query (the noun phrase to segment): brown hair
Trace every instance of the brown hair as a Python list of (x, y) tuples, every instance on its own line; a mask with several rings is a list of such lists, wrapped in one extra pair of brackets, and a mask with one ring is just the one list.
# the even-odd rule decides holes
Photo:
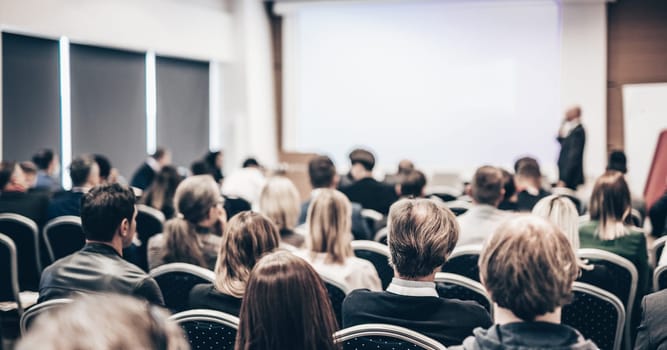
[(300, 209), (300, 200), (298, 192), (292, 181), (285, 177), (277, 176), (269, 179), (263, 188), (260, 195), (259, 202), (260, 211), (272, 220), (277, 225), (280, 230), (287, 229), (292, 229), (297, 226)]
[(242, 297), (245, 291), (247, 282), (250, 277), (250, 271), (263, 254), (270, 252), (279, 246), (279, 234), (275, 225), (264, 215), (259, 213), (246, 211), (236, 215), (228, 222), (223, 238), (215, 268), (216, 278), (214, 283), (217, 290), (221, 292), (238, 298)]
[(612, 240), (625, 235), (629, 232), (623, 226), (630, 223), (631, 205), (630, 191), (622, 173), (617, 171), (607, 171), (597, 179), (590, 200), (590, 219), (599, 221), (599, 228), (597, 232), (598, 237), (603, 240)]
[(490, 166), (483, 166), (478, 168), (474, 175), (472, 182), (472, 196), (477, 203), (491, 205), (495, 206), (500, 199), (504, 185), (502, 172), (498, 168)]
[(346, 196), (337, 190), (329, 189), (320, 189), (317, 193), (309, 206), (306, 220), (309, 233), (309, 238), (308, 242), (310, 250), (315, 253), (327, 253), (326, 261), (330, 263), (343, 263), (345, 259), (354, 255), (350, 242), (351, 240), (351, 205)]
[(576, 256), (566, 236), (553, 224), (537, 216), (519, 215), (500, 225), (485, 244), (479, 260), (480, 274), (482, 282), (496, 304), (511, 311), (518, 317), (526, 321), (533, 321), (536, 317), (553, 311), (557, 308), (570, 302), (572, 297), (572, 285), (579, 272)]
[(459, 232), (459, 226), (453, 213), (445, 207), (427, 199), (403, 199), (392, 205), (389, 212), (388, 221), (388, 244), (391, 256), (391, 263), (400, 276), (412, 278), (428, 276), (445, 263), (447, 257), (454, 248), (458, 240)]
[(301, 350), (327, 350), (340, 349), (333, 342), (333, 334), (337, 329), (337, 322), (324, 285), (315, 271), (306, 261), (286, 251), (278, 251), (262, 258), (253, 269), (240, 311), (240, 323), (235, 346), (235, 350), (280, 350), (284, 349)]

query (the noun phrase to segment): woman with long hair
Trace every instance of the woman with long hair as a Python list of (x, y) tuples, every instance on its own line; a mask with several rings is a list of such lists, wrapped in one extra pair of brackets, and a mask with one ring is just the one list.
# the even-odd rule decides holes
[(215, 282), (211, 284), (201, 284), (194, 287), (189, 296), (190, 308), (203, 308), (219, 310), (234, 315), (238, 315), (242, 298), (246, 289), (246, 285), (250, 277), (250, 272), (262, 255), (272, 251), (279, 246), (279, 236), (277, 227), (265, 215), (254, 212), (246, 211), (236, 215), (228, 222), (221, 244), (215, 269)]
[(355, 257), (351, 244), (352, 237), (351, 230), (351, 205), (347, 197), (337, 190), (321, 188), (309, 206), (306, 223), (308, 230), (307, 250), (298, 254), (311, 263), (317, 272), (341, 283), (352, 289), (366, 288), (376, 291), (382, 290), (380, 280), (374, 266), (368, 261)]
[(287, 178), (280, 176), (276, 176), (269, 179), (262, 190), (259, 200), (259, 211), (266, 215), (278, 226), (280, 234), (281, 241), (291, 246), (299, 248), (304, 244), (305, 239), (303, 235), (294, 231), (297, 224), (300, 211), (299, 194), (294, 184)]
[(221, 242), (221, 235), (226, 218), (223, 206), (224, 202), (217, 185), (211, 176), (207, 175), (191, 176), (182, 181), (176, 189), (174, 201), (177, 212), (175, 217), (165, 223), (163, 233), (152, 237), (148, 243), (148, 262), (151, 269), (166, 263), (178, 262), (189, 263), (210, 269), (214, 268)]
[(325, 287), (315, 271), (304, 260), (285, 251), (279, 251), (263, 257), (252, 271), (241, 309), (239, 327), (235, 346), (235, 350), (281, 350), (285, 349), (298, 350), (328, 350), (341, 349), (334, 344), (332, 335), (337, 329), (337, 323)]
[(174, 197), (176, 189), (183, 178), (182, 177), (174, 166), (167, 165), (161, 168), (154, 180), (147, 190), (144, 193), (139, 203), (144, 204), (159, 210), (164, 214), (166, 219), (170, 219), (175, 215), (174, 201)]

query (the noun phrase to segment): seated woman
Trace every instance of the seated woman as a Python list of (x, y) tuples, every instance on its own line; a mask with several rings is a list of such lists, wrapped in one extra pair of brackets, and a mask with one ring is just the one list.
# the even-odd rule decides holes
[(345, 285), (351, 290), (356, 289), (367, 288), (373, 291), (382, 291), (380, 280), (374, 266), (368, 261), (355, 257), (351, 244), (352, 237), (351, 230), (351, 204), (345, 195), (338, 191), (330, 189), (321, 189), (309, 205), (306, 224), (309, 232), (307, 245), (309, 249), (296, 253), (311, 263), (317, 272), (329, 278), (336, 280)]
[(271, 350), (281, 350), (285, 349), (304, 350), (316, 349), (321, 350), (341, 349), (334, 344), (332, 335), (337, 329), (337, 323), (325, 287), (317, 274), (308, 263), (286, 251), (279, 251), (263, 257), (253, 269), (241, 309), (240, 320), (235, 349), (240, 350), (254, 349)]
[(288, 179), (280, 176), (269, 178), (260, 195), (259, 204), (259, 211), (267, 216), (278, 226), (280, 234), (281, 241), (293, 247), (299, 248), (303, 246), (305, 239), (303, 235), (294, 231), (297, 224), (298, 218), (300, 212), (299, 195), (297, 190), (293, 183)]
[(207, 175), (191, 176), (182, 181), (176, 189), (174, 201), (177, 213), (175, 218), (168, 220), (165, 224), (163, 233), (153, 236), (148, 242), (148, 263), (150, 269), (167, 263), (180, 262), (192, 264), (210, 269), (214, 268), (221, 242), (221, 234), (226, 218), (222, 198), (217, 185), (211, 176)]
[(175, 215), (174, 200), (174, 195), (177, 187), (182, 180), (182, 178), (175, 167), (171, 166), (165, 166), (157, 173), (153, 182), (143, 194), (140, 203), (150, 206), (161, 211), (164, 215), (166, 219), (170, 219)]
[(191, 308), (201, 308), (217, 310), (238, 316), (242, 299), (252, 269), (263, 254), (273, 251), (279, 244), (279, 236), (277, 228), (267, 217), (261, 214), (247, 211), (235, 215), (227, 224), (215, 269), (216, 278), (214, 284), (199, 284), (192, 289), (189, 295), (189, 303)]

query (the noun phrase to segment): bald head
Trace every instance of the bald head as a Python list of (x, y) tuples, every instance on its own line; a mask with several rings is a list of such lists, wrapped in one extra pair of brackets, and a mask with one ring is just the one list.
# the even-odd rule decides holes
[(571, 121), (582, 118), (581, 117), (581, 108), (578, 106), (574, 106), (566, 111), (566, 113), (565, 117), (567, 121)]

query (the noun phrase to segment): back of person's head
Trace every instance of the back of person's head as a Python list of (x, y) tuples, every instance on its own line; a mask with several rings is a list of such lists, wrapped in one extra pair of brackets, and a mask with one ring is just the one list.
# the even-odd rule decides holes
[(30, 161), (22, 161), (24, 162), (20, 162), (19, 166), (20, 166), (24, 174), (29, 175), (34, 175), (36, 174), (38, 169), (34, 163)]
[(219, 151), (210, 151), (204, 156), (203, 160), (213, 169), (219, 169), (221, 166), (222, 157), (222, 153)]
[(16, 162), (12, 161), (2, 161), (0, 164), (0, 190), (5, 190), (7, 186), (12, 183), (12, 178), (17, 170), (18, 166)]
[(336, 190), (330, 189), (321, 189), (313, 199), (308, 209), (306, 224), (308, 228), (309, 236), (308, 245), (311, 251), (315, 253), (327, 253), (326, 262), (343, 263), (346, 258), (353, 256), (352, 248), (350, 244), (351, 238), (351, 204), (345, 195)]
[(89, 155), (84, 155), (74, 158), (70, 165), (70, 176), (73, 186), (84, 186), (90, 179), (90, 185), (94, 186), (100, 183), (100, 169), (93, 156)]
[(405, 159), (404, 159), (399, 162), (398, 167), (398, 174), (401, 175), (406, 175), (410, 173), (415, 170), (415, 167), (413, 162), (409, 160)]
[(504, 169), (500, 169), (502, 173), (503, 179), (503, 188), (505, 192), (503, 198), (505, 200), (509, 200), (516, 192), (516, 187), (514, 179), (514, 175), (513, 175), (508, 171)]
[(473, 199), (478, 203), (496, 206), (500, 200), (503, 194), (503, 187), (504, 185), (502, 173), (498, 168), (490, 166), (483, 166), (478, 168), (473, 177), (471, 189)]
[(523, 165), (531, 163), (532, 164), (537, 164), (537, 160), (534, 158), (529, 156), (525, 156), (516, 160), (514, 164), (514, 173), (516, 174)]
[(542, 218), (530, 215), (519, 215), (501, 224), (484, 245), (479, 261), (481, 280), (492, 299), (499, 307), (507, 309), (523, 321), (533, 321), (539, 316), (553, 312), (558, 308), (570, 302), (572, 297), (572, 287), (579, 271), (577, 259), (567, 238), (558, 227)]
[(613, 170), (618, 171), (624, 174), (627, 173), (627, 161), (625, 153), (621, 150), (615, 150), (610, 153), (608, 163), (606, 170)]
[(162, 159), (166, 156), (168, 155), (169, 151), (167, 148), (163, 147), (158, 147), (152, 155), (151, 153), (151, 157), (158, 161)]
[(516, 171), (516, 175), (525, 178), (536, 180), (540, 180), (542, 176), (539, 164), (537, 160), (533, 158), (523, 158), (523, 161), (519, 162), (519, 165)]
[(315, 270), (304, 260), (286, 251), (278, 251), (262, 258), (253, 269), (240, 311), (240, 323), (235, 346), (235, 350), (250, 350), (254, 349), (271, 350), (289, 349), (294, 350), (331, 350), (341, 348), (334, 344), (332, 335), (337, 329), (337, 322), (324, 285)]
[(176, 189), (181, 181), (183, 180), (176, 167), (168, 165), (161, 168), (156, 175), (154, 180), (144, 194), (141, 200), (142, 203), (153, 207), (159, 210), (168, 204), (172, 204)]
[(391, 263), (397, 273), (403, 278), (418, 278), (428, 276), (443, 265), (458, 241), (459, 231), (459, 226), (453, 213), (444, 206), (427, 199), (402, 199), (391, 206), (388, 217), (388, 244), (391, 256)]
[(577, 209), (572, 201), (568, 198), (564, 196), (554, 195), (550, 195), (539, 200), (533, 208), (532, 214), (546, 219), (556, 225), (567, 237), (575, 251), (579, 249), (580, 245), (579, 234), (579, 215)]
[(311, 186), (314, 188), (327, 188), (333, 186), (336, 176), (336, 169), (334, 163), (328, 156), (321, 155), (313, 158), (309, 161), (308, 170)]
[(32, 160), (35, 165), (41, 170), (47, 170), (53, 161), (55, 156), (54, 152), (50, 149), (42, 149), (32, 156)]
[(281, 230), (286, 229), (292, 229), (297, 226), (300, 209), (300, 200), (298, 191), (292, 181), (285, 177), (281, 176), (275, 176), (268, 179), (260, 194), (259, 203), (259, 210), (273, 221)]
[(220, 292), (239, 298), (243, 296), (252, 269), (263, 254), (271, 252), (279, 246), (279, 235), (277, 227), (273, 224), (269, 218), (262, 214), (254, 212), (246, 211), (238, 214), (231, 218), (226, 227), (215, 268), (216, 277), (215, 286)]
[(574, 106), (572, 107), (566, 111), (566, 119), (569, 121), (575, 120), (581, 118), (582, 112), (581, 107), (579, 106)]
[(191, 165), (190, 168), (192, 175), (211, 175), (213, 170), (207, 163), (205, 160), (196, 160), (198, 161), (194, 161)]
[(364, 169), (368, 171), (372, 171), (375, 165), (375, 156), (370, 151), (363, 149), (354, 149), (349, 155), (351, 165), (359, 164), (363, 166)]
[(250, 158), (245, 159), (242, 165), (243, 168), (254, 167), (260, 167), (260, 165), (258, 161), (254, 158), (250, 157)]
[[(118, 184), (109, 184), (94, 187), (82, 197), (81, 206), (81, 220), (83, 230), (87, 239), (92, 241), (111, 242), (119, 228), (132, 231), (134, 229), (133, 225), (135, 210), (135, 196), (133, 191), (128, 187)], [(133, 237), (129, 237), (130, 242)]]
[(427, 181), (424, 173), (418, 170), (412, 170), (405, 173), (401, 176), (400, 185), (400, 195), (403, 197), (419, 197), (423, 196), (425, 187)]
[(134, 349), (182, 350), (191, 349), (180, 327), (176, 324), (168, 320), (168, 314), (165, 310), (128, 296), (104, 294), (78, 296), (72, 303), (49, 311), (37, 318), (27, 334), (23, 336), (17, 346), (17, 350), (30, 350), (34, 349), (53, 350), (86, 349), (109, 350)]
[(94, 154), (93, 157), (95, 162), (99, 167), (99, 175), (102, 181), (106, 182), (109, 178), (111, 171), (113, 167), (109, 159), (104, 155), (98, 154)]
[(622, 172), (616, 171), (608, 171), (598, 178), (594, 186), (589, 205), (590, 215), (591, 220), (595, 220), (599, 221), (598, 237), (604, 240), (609, 240), (617, 238), (626, 234), (627, 232), (624, 225), (629, 223), (631, 211), (631, 198), (629, 189)]

